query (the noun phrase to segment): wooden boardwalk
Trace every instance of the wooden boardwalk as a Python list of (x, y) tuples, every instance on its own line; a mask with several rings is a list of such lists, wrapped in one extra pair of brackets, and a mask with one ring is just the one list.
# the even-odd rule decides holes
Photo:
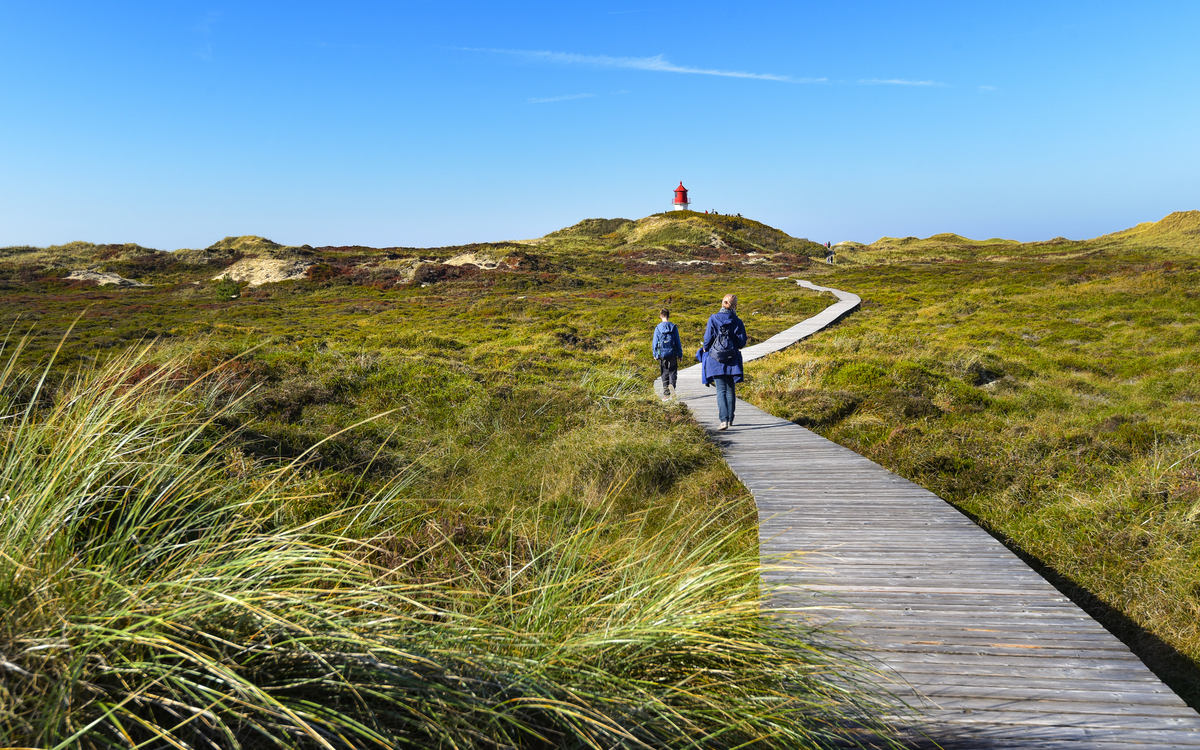
[[(854, 452), (739, 400), (733, 428), (715, 435), (731, 468), (754, 496), (759, 514), (761, 555), (768, 568), (763, 577), (778, 587), (774, 604), (798, 608), (848, 636), (889, 680), (889, 688), (918, 714), (896, 714), (910, 728), (913, 746), (956, 748), (1200, 748), (1200, 718), (1119, 641), (996, 540), (943, 500)], [(769, 354), (813, 334), (858, 307), (858, 296), (801, 282), (807, 288), (832, 292), (841, 300), (813, 318), (742, 352), (747, 361)], [(697, 365), (680, 372), (678, 392), (701, 424), (714, 431), (718, 423), (714, 390), (701, 385)]]

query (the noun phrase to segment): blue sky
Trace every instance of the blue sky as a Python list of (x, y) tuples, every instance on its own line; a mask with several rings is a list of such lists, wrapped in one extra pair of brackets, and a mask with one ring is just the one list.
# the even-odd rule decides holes
[(671, 2), (628, 0), (598, 3), (360, 2), (0, 2), (0, 245), (128, 241), (162, 249), (205, 246), (227, 235), (258, 234), (285, 243), (426, 246), (535, 237), (587, 217), (639, 217), (667, 209), (679, 180), (690, 189), (695, 208), (742, 214), (820, 242), (953, 232), (976, 238), (1090, 238), (1200, 204), (1200, 2)]

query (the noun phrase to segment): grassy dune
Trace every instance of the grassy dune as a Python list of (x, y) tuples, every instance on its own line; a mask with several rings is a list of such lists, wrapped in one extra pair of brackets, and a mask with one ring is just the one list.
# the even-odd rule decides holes
[(940, 233), (927, 238), (906, 237), (902, 238), (884, 237), (868, 245), (851, 242), (837, 246), (839, 262), (852, 265), (907, 264), (918, 262), (934, 262), (976, 261), (1007, 262), (1025, 260), (1104, 259), (1118, 262), (1130, 262), (1134, 260), (1193, 259), (1200, 257), (1200, 211), (1174, 212), (1156, 222), (1147, 222), (1123, 231), (1091, 239), (1075, 240), (1059, 237), (1044, 241), (1023, 243), (1005, 239), (972, 240), (953, 233)]

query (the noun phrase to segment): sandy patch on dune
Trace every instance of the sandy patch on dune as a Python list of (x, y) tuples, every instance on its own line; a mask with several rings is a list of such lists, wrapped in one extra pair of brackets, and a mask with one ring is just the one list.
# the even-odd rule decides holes
[(453, 257), (443, 262), (444, 265), (457, 266), (472, 265), (485, 270), (492, 270), (502, 266), (507, 267), (511, 267), (498, 259), (475, 253), (468, 252)]
[(293, 260), (246, 258), (234, 263), (212, 280), (219, 280), (226, 276), (240, 283), (246, 283), (252, 287), (267, 283), (273, 283), (304, 278), (306, 270), (316, 264), (308, 260)]
[(119, 286), (144, 287), (148, 287), (152, 285), (130, 279), (126, 279), (114, 273), (101, 272), (86, 270), (74, 270), (66, 278), (70, 280), (77, 280), (94, 281), (99, 285), (106, 285), (111, 284)]

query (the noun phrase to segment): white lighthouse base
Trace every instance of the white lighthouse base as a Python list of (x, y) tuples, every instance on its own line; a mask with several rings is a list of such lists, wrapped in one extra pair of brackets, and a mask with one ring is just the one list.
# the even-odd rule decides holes
[(688, 210), (690, 203), (676, 203), (672, 205), (674, 210)]

